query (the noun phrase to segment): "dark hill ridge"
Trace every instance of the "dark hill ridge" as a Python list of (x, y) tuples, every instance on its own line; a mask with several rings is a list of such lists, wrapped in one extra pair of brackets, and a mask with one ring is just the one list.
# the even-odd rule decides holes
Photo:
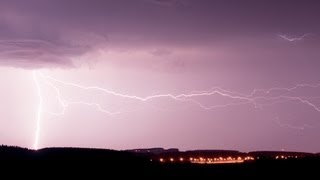
[(66, 147), (52, 148), (47, 148), (36, 150), (30, 150), (30, 149), (12, 146), (6, 146), (2, 145), (0, 148), (0, 160), (44, 160), (57, 161), (60, 159), (74, 161), (78, 160), (81, 161), (87, 161), (92, 160), (101, 161), (120, 162), (124, 162), (128, 163), (132, 161), (142, 160), (143, 161), (150, 161), (150, 157), (166, 156), (179, 157), (191, 157), (204, 156), (202, 157), (211, 156), (247, 156), (258, 157), (268, 159), (273, 159), (278, 156), (299, 157), (315, 157), (320, 155), (320, 153), (312, 154), (314, 153), (298, 152), (274, 151), (255, 151), (246, 153), (233, 150), (198, 150), (180, 151), (176, 148), (167, 149), (161, 148), (156, 148), (136, 149), (120, 151), (113, 150), (107, 149), (83, 148), (70, 148)]
[(135, 163), (141, 161), (146, 163), (147, 159), (132, 153), (121, 151), (112, 150), (104, 149), (79, 148), (47, 148), (36, 150), (32, 150), (25, 148), (16, 147), (8, 146), (0, 146), (0, 161), (10, 160), (43, 161), (68, 161), (72, 162), (77, 161), (103, 161), (115, 163), (115, 162), (120, 163), (131, 163)]
[[(62, 178), (67, 175), (73, 178), (78, 177), (107, 177), (116, 175), (122, 177), (126, 177), (127, 175), (140, 177), (140, 174), (148, 174), (151, 164), (148, 158), (129, 152), (104, 149), (76, 148), (47, 148), (36, 150), (32, 150), (18, 147), (0, 146), (0, 172), (3, 173), (8, 172), (11, 177), (15, 174), (9, 171), (18, 172), (33, 172), (33, 175), (48, 174), (52, 177)], [(119, 174), (118, 172), (123, 172)]]
[[(287, 152), (258, 152), (244, 153), (237, 151), (213, 150), (200, 150), (180, 152), (179, 150), (175, 149), (166, 150), (162, 148), (142, 149), (139, 151), (134, 150), (120, 151), (101, 149), (77, 148), (48, 148), (37, 150), (30, 150), (25, 148), (5, 146), (0, 146), (0, 156), (1, 174), (12, 171), (17, 173), (10, 173), (11, 177), (21, 171), (32, 172), (32, 177), (36, 174), (40, 175), (39, 172), (58, 178), (69, 176), (74, 177), (97, 177), (101, 178), (116, 177), (150, 177), (154, 178), (165, 177), (209, 177), (213, 178), (218, 177), (280, 177), (297, 177), (318, 176), (317, 172), (320, 170), (319, 166), (315, 165), (320, 163), (320, 158), (319, 154)], [(182, 163), (163, 163), (154, 160), (150, 161), (155, 155), (156, 157), (167, 155), (181, 157), (182, 155), (199, 156), (207, 156), (217, 155), (221, 156), (240, 155), (252, 155), (273, 157), (279, 153), (290, 156), (300, 154), (305, 155), (304, 158), (283, 160), (278, 161), (273, 159), (264, 158), (248, 163), (224, 164), (204, 164)]]

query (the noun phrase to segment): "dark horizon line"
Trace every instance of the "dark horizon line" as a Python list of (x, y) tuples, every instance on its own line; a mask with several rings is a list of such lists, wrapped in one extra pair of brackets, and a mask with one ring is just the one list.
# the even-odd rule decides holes
[(176, 152), (210, 152), (208, 151), (214, 152), (212, 151), (221, 152), (229, 152), (248, 153), (260, 152), (271, 153), (281, 153), (279, 152), (286, 153), (303, 153), (316, 155), (320, 155), (320, 152), (316, 152), (298, 151), (286, 151), (266, 150), (259, 150), (247, 151), (243, 151), (231, 149), (197, 149), (181, 150), (178, 148), (166, 148), (160, 147), (144, 148), (124, 149), (121, 150), (104, 148), (88, 147), (79, 147), (65, 146), (47, 147), (36, 149), (12, 145), (8, 145), (2, 144), (1, 143), (0, 148), (4, 147), (11, 148), (16, 148), (23, 149), (31, 151), (38, 151), (52, 149), (81, 149), (86, 150), (84, 149), (93, 150), (100, 150), (113, 151), (117, 151), (121, 152), (122, 151), (133, 152), (137, 150), (150, 150), (161, 149), (164, 151), (176, 150)]

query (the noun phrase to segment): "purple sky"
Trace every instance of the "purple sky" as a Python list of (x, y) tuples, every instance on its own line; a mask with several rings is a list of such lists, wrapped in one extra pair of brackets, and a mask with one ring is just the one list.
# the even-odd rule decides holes
[(86, 0), (0, 0), (0, 79), (1, 87), (0, 100), (0, 144), (18, 145), (32, 148), (36, 147), (61, 146), (95, 147), (122, 149), (149, 147), (176, 147), (182, 149), (237, 149), (242, 151), (261, 150), (282, 150), (320, 152), (320, 120), (320, 10), (320, 1), (272, 0)]

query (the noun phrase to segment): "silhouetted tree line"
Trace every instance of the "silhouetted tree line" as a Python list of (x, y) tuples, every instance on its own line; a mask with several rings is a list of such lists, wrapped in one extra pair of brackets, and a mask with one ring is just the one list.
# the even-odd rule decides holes
[[(33, 176), (40, 176), (44, 178), (49, 177), (54, 177), (59, 178), (64, 177), (81, 178), (86, 177), (92, 179), (93, 177), (111, 179), (122, 177), (130, 178), (143, 177), (159, 178), (178, 177), (196, 177), (194, 178), (209, 177), (213, 178), (222, 177), (259, 177), (267, 178), (290, 177), (319, 177), (318, 173), (320, 169), (320, 156), (310, 156), (300, 159), (293, 159), (281, 161), (270, 160), (270, 159), (256, 161), (252, 163), (215, 165), (181, 164), (164, 164), (154, 161), (151, 162), (148, 156), (130, 152), (99, 149), (71, 148), (48, 148), (35, 151), (30, 149), (13, 146), (8, 146), (2, 145), (0, 148), (0, 171), (5, 178), (4, 173), (9, 172), (11, 177), (16, 174), (20, 174), (24, 170)], [(44, 177), (40, 174), (46, 174)]]

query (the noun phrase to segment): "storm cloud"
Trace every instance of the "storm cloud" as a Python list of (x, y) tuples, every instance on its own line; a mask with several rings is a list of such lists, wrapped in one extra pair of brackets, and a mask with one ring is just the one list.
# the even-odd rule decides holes
[[(178, 49), (185, 51), (189, 49), (201, 49), (204, 54), (213, 54), (210, 49), (223, 49), (234, 56), (238, 56), (237, 51), (231, 52), (244, 46), (253, 47), (261, 46), (261, 49), (252, 49), (259, 53), (269, 48), (273, 52), (272, 45), (280, 42), (270, 42), (270, 39), (277, 38), (281, 34), (296, 36), (300, 36), (306, 33), (319, 34), (320, 27), (317, 18), (319, 14), (320, 3), (315, 1), (304, 3), (297, 1), (250, 1), (246, 0), (242, 1), (180, 0), (106, 0), (71, 0), (67, 1), (61, 0), (32, 0), (28, 1), (8, 0), (0, 0), (0, 65), (28, 68), (65, 67), (76, 67), (83, 63), (90, 63), (91, 59), (84, 60), (77, 62), (79, 58), (89, 53), (100, 51), (108, 51), (116, 49), (128, 51), (144, 51), (159, 55), (159, 49), (166, 49), (167, 54), (171, 54)], [(319, 48), (319, 36), (313, 36), (306, 46), (313, 48)], [(187, 55), (178, 53), (180, 59), (190, 59)], [(241, 56), (239, 59), (233, 58), (232, 61), (241, 61)], [(232, 49), (228, 44), (237, 44)], [(262, 47), (264, 43), (271, 47)]]

